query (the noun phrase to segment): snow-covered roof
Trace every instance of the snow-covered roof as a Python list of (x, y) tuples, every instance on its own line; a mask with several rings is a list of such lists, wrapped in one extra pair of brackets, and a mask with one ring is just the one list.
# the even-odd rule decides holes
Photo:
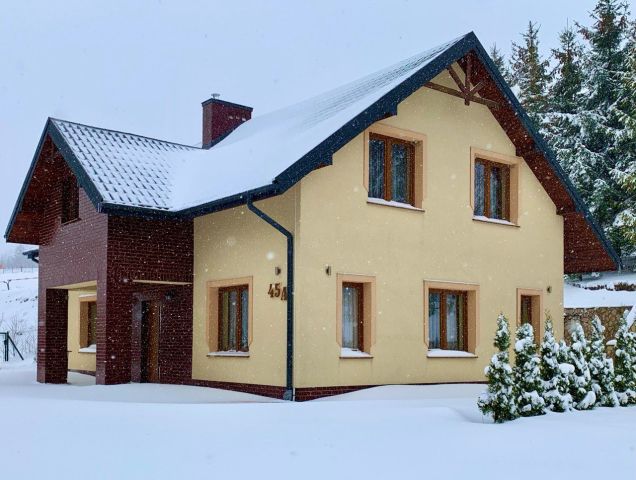
[(51, 120), (105, 202), (116, 205), (151, 208), (166, 211), (178, 211), (271, 185), (280, 174), (334, 133), (442, 53), (465, 37), (461, 37), (414, 56), (368, 76), (305, 101), (253, 119), (243, 124), (222, 141), (209, 149), (202, 149), (121, 132), (83, 125), (56, 119)]

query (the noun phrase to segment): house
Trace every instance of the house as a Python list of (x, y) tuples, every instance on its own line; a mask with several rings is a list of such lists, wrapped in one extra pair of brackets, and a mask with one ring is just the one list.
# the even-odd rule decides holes
[(497, 314), (505, 312), (513, 325), (528, 321), (541, 331), (545, 309), (551, 313), (558, 333), (563, 331), (563, 273), (617, 269), (620, 262), (475, 35), (471, 33), (290, 108), (251, 119), (252, 108), (215, 98), (203, 102), (203, 149), (55, 119), (48, 119), (6, 233), (7, 241), (40, 245), (38, 382), (65, 383), (68, 369), (95, 372), (97, 383), (154, 382), (202, 385), (242, 390), (281, 398), (303, 400), (373, 385), (484, 381), (483, 370), (490, 358)]

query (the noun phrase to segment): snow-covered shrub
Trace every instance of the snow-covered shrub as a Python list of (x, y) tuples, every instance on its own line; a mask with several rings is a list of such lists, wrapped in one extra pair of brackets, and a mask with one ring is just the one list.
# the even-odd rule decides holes
[(618, 406), (618, 398), (615, 391), (614, 382), (614, 368), (612, 359), (608, 358), (606, 352), (604, 334), (605, 329), (597, 315), (592, 322), (592, 331), (588, 353), (588, 362), (592, 381), (592, 385), (598, 405), (613, 407)]
[(527, 323), (521, 325), (517, 330), (516, 334), (515, 351), (516, 355), (515, 360), (514, 370), (513, 368), (518, 412), (522, 416), (530, 416), (541, 415), (545, 413), (545, 402), (542, 396), (543, 390), (543, 384), (540, 373), (540, 361), (537, 351), (537, 347), (534, 343), (534, 335), (532, 326)]
[(560, 362), (560, 356), (567, 362), (567, 347), (564, 347), (566, 351), (560, 355), (560, 345), (556, 341), (554, 335), (552, 320), (548, 315), (546, 320), (544, 337), (541, 346), (541, 362), (540, 366), (541, 376), (543, 383), (543, 396), (547, 408), (552, 411), (559, 412), (564, 412), (572, 409), (572, 398), (569, 392), (569, 374), (572, 369), (570, 364)]
[(485, 374), (488, 380), (488, 389), (478, 398), (478, 407), (483, 414), (491, 414), (496, 424), (515, 419), (518, 415), (515, 392), (513, 371), (509, 361), (510, 336), (508, 319), (501, 313), (497, 319), (497, 329), (494, 341), (494, 345), (498, 351), (492, 358), (490, 363), (485, 369)]
[(629, 331), (626, 315), (624, 315), (616, 332), (615, 369), (615, 388), (620, 404), (624, 406), (632, 404), (636, 404), (636, 334)]
[(585, 410), (593, 408), (596, 403), (596, 396), (592, 387), (591, 375), (587, 359), (589, 356), (587, 343), (581, 323), (575, 322), (571, 331), (572, 338), (572, 343), (569, 349), (569, 362), (573, 368), (570, 375), (570, 391), (574, 403), (574, 407), (579, 410)]

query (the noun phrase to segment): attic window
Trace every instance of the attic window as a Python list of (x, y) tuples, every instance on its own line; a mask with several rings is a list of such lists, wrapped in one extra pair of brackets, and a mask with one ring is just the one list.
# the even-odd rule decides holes
[(373, 133), (370, 135), (369, 150), (369, 197), (401, 203), (414, 205), (415, 146), (412, 142)]
[(64, 224), (79, 219), (79, 189), (76, 180), (73, 178), (69, 178), (63, 181), (61, 191), (61, 223)]

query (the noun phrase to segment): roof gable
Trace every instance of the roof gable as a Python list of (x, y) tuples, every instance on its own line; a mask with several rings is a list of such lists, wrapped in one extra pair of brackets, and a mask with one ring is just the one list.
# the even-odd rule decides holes
[[(559, 213), (564, 215), (566, 230), (566, 272), (570, 254), (572, 266), (586, 259), (586, 268), (595, 270), (612, 269), (619, 265), (619, 260), (545, 142), (540, 136), (473, 32), (344, 86), (300, 103), (253, 119), (243, 124), (222, 141), (207, 150), (120, 132), (51, 119), (45, 129), (63, 154), (99, 211), (115, 214), (131, 214), (150, 217), (193, 217), (245, 203), (248, 197), (257, 200), (282, 193), (320, 165), (331, 164), (331, 155), (376, 121), (397, 113), (397, 105), (456, 61), (464, 68), (467, 57), (474, 58), (472, 76), (486, 84), (479, 94), (497, 101), (502, 107), (491, 111), (553, 200)], [(568, 225), (586, 228), (589, 236), (568, 234)], [(27, 178), (7, 232), (9, 233), (29, 180)], [(587, 237), (585, 244), (573, 244), (573, 239)]]

